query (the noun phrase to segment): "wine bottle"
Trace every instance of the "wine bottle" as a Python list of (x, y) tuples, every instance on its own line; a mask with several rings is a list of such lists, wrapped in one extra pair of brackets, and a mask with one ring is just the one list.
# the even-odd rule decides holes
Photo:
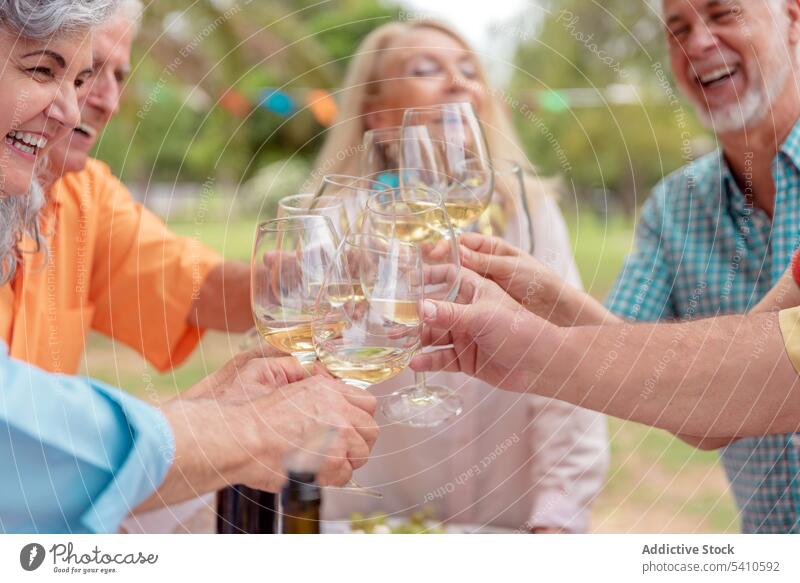
[(223, 488), (217, 494), (217, 534), (276, 534), (276, 498), (274, 494), (239, 485)]
[(289, 471), (288, 480), (282, 491), (281, 498), (282, 532), (286, 534), (320, 534), (320, 512), (322, 501), (321, 489), (316, 482), (316, 474), (311, 472), (295, 472)]

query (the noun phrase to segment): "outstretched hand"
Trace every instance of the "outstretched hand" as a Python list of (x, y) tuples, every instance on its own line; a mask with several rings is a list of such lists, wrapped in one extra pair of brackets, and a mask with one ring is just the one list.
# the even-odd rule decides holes
[(616, 318), (592, 297), (569, 284), (545, 264), (503, 240), (475, 233), (464, 233), (460, 239), (460, 249), (463, 266), (494, 282), (522, 306), (531, 312), (559, 326), (599, 324), (616, 322)]
[(524, 391), (530, 389), (538, 374), (529, 358), (531, 351), (551, 343), (557, 334), (557, 328), (527, 311), (496, 284), (463, 267), (459, 293), (454, 303), (431, 300), (425, 300), (423, 310), (423, 344), (430, 346), (444, 346), (440, 350), (416, 355), (411, 363), (411, 368), (419, 372), (441, 370), (465, 373), (507, 390)]

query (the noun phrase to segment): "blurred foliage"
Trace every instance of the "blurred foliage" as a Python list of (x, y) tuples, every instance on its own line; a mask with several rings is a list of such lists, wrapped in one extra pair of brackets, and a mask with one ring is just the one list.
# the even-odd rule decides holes
[[(262, 166), (296, 155), (306, 162), (318, 148), (324, 130), (305, 107), (300, 92), (308, 88), (335, 89), (342, 80), (348, 58), (363, 36), (379, 24), (396, 17), (398, 11), (389, 4), (368, 0), (271, 0), (264, 2), (237, 2), (233, 0), (160, 0), (148, 4), (141, 33), (134, 46), (133, 70), (121, 110), (98, 143), (96, 155), (107, 161), (123, 179), (145, 185), (152, 181), (169, 182), (186, 181), (203, 182), (213, 175), (220, 183), (237, 184), (255, 174)], [(258, 106), (242, 119), (221, 107), (219, 100), (230, 88), (256, 103), (266, 87), (280, 87), (293, 96), (300, 110), (286, 119)]]
[[(574, 196), (592, 201), (600, 211), (607, 205), (631, 211), (647, 197), (652, 186), (665, 175), (713, 147), (713, 143), (696, 121), (691, 105), (677, 98), (677, 91), (669, 84), (670, 72), (660, 19), (647, 3), (624, 0), (539, 0), (544, 18), (536, 24), (537, 30), (521, 39), (514, 60), (517, 69), (512, 79), (509, 94), (518, 98), (530, 108), (513, 107), (516, 125), (521, 134), (530, 158), (546, 173), (561, 174), (575, 191)], [(529, 98), (533, 91), (560, 88), (582, 88), (596, 91), (597, 107), (575, 107), (561, 111), (543, 109)], [(631, 104), (609, 103), (606, 99), (609, 85), (613, 92), (627, 96), (631, 91), (627, 86), (636, 86)]]
[[(219, 187), (235, 187), (271, 164), (308, 165), (326, 133), (300, 100), (306, 88), (338, 88), (351, 55), (363, 36), (380, 24), (398, 16), (402, 0), (275, 0), (245, 3), (232, 0), (161, 0), (149, 3), (141, 35), (135, 44), (134, 66), (122, 109), (98, 144), (97, 154), (126, 180), (144, 186), (151, 182), (205, 182), (212, 176)], [(713, 146), (706, 132), (698, 127), (690, 105), (670, 102), (669, 68), (665, 58), (662, 27), (646, 2), (614, 0), (531, 0), (532, 5), (506, 26), (493, 26), (495, 41), (512, 46), (516, 68), (504, 95), (530, 158), (547, 174), (561, 174), (577, 199), (594, 204), (600, 211), (633, 210), (662, 176)], [(267, 87), (280, 87), (295, 98), (300, 110), (286, 119), (257, 106), (240, 117), (225, 109), (219, 101), (229, 88), (255, 103)], [(558, 108), (561, 97), (552, 94), (545, 109), (537, 92), (563, 88), (595, 89), (598, 106)], [(625, 85), (638, 88), (633, 104), (608, 104), (602, 100), (610, 85), (625, 93)]]

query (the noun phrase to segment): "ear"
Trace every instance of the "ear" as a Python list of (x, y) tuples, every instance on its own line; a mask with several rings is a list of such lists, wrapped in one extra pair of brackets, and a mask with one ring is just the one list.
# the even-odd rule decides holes
[(800, 0), (786, 0), (786, 6), (787, 14), (790, 20), (789, 41), (792, 46), (797, 46), (800, 41)]

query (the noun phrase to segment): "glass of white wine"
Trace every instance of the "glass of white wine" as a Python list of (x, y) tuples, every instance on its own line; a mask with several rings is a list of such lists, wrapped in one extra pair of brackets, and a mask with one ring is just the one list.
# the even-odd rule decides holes
[(338, 240), (341, 240), (349, 229), (349, 220), (343, 201), (335, 197), (327, 195), (303, 194), (296, 194), (281, 198), (278, 204), (277, 218), (292, 217), (307, 215), (318, 215), (327, 217), (331, 221)]
[[(487, 143), (476, 112), (470, 103), (447, 103), (439, 105), (406, 109), (403, 119), (404, 139), (409, 143), (416, 139), (414, 134), (405, 134), (407, 128), (425, 127), (440, 166), (439, 175), (444, 177), (444, 186), (430, 184), (442, 192), (444, 203), (456, 232), (460, 233), (476, 223), (490, 202), (493, 194), (493, 175)], [(408, 163), (405, 156), (414, 149), (408, 145), (402, 151), (401, 165)]]
[[(420, 347), (421, 325), (419, 310), (423, 292), (423, 272), (419, 251), (415, 245), (366, 234), (350, 234), (344, 241), (323, 285), (317, 301), (312, 328), (314, 345), (318, 358), (331, 374), (348, 384), (363, 389), (393, 377), (405, 368)], [(352, 276), (353, 286), (359, 284), (364, 292), (358, 293), (354, 289), (343, 298), (341, 281)]]
[(441, 173), (441, 162), (438, 158), (439, 154), (425, 126), (421, 125), (398, 126), (385, 127), (366, 131), (362, 139), (362, 153), (360, 157), (360, 174), (391, 188), (403, 186), (427, 186), (438, 189), (447, 185), (446, 177)]
[(312, 337), (312, 323), (314, 306), (328, 268), (336, 256), (338, 241), (332, 223), (327, 217), (316, 215), (304, 215), (270, 220), (258, 226), (251, 264), (251, 305), (256, 328), (265, 341), (282, 352), (292, 354), (304, 365), (309, 365), (316, 360)]
[[(423, 266), (423, 294), (427, 298), (443, 301), (452, 301), (458, 293), (460, 278), (460, 262), (457, 239), (444, 206), (441, 195), (429, 188), (420, 186), (391, 189), (374, 193), (369, 200), (362, 227), (362, 233), (412, 244), (418, 249)], [(395, 392), (383, 402), (382, 411), (389, 420), (418, 427), (434, 427), (460, 414), (463, 409), (462, 399), (447, 387), (427, 385), (424, 373), (416, 373), (414, 385)]]
[[(369, 197), (374, 191), (388, 188), (381, 183), (367, 178), (341, 174), (329, 174), (324, 175), (315, 195), (315, 200), (324, 197), (331, 197), (342, 202), (350, 229), (354, 232), (360, 231), (361, 220)], [(315, 203), (311, 203), (314, 209)]]

